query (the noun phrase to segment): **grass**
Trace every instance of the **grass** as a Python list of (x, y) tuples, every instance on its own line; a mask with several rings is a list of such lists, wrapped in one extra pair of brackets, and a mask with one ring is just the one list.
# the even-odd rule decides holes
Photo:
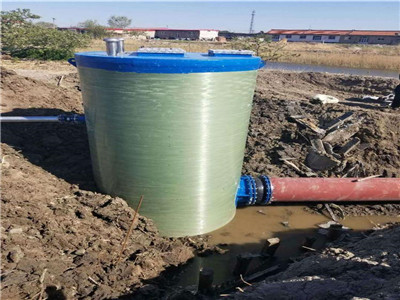
[[(299, 43), (288, 43), (284, 50), (286, 55), (278, 60), (282, 62), (289, 62), (303, 64), (311, 64), (341, 67), (348, 67), (372, 69), (387, 70), (400, 71), (400, 45), (396, 46), (371, 45), (323, 44)], [(293, 54), (299, 54), (299, 56), (293, 56)]]

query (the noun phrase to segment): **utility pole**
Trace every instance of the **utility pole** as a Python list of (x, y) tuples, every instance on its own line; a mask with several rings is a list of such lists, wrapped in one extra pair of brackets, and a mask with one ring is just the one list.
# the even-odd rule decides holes
[(250, 34), (253, 33), (254, 30), (253, 29), (254, 22), (255, 10), (253, 10), (251, 15), (251, 19), (249, 32)]

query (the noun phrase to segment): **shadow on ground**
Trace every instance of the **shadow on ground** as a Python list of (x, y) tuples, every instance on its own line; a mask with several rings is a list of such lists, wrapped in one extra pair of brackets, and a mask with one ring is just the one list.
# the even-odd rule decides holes
[[(69, 183), (79, 185), (82, 189), (94, 191), (96, 189), (92, 173), (90, 155), (85, 124), (50, 123), (4, 123), (1, 128), (2, 134), (2, 142), (7, 144), (19, 151), (32, 163), (41, 167), (56, 176), (63, 179)], [(72, 114), (75, 112), (68, 112), (58, 109), (28, 108), (30, 109), (15, 109), (8, 113), (2, 114), (5, 116), (56, 116), (62, 114)]]

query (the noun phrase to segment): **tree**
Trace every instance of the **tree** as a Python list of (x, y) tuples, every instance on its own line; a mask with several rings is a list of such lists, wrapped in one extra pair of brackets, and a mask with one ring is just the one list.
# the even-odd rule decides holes
[(77, 26), (81, 28), (87, 28), (91, 27), (102, 26), (97, 22), (99, 21), (95, 20), (88, 19), (88, 20), (78, 23)]
[(99, 24), (97, 20), (92, 20), (90, 19), (83, 22), (78, 23), (78, 27), (87, 29), (86, 30), (86, 33), (93, 38), (97, 39), (102, 38), (107, 36), (107, 34), (106, 27), (103, 26)]
[(34, 19), (38, 19), (41, 17), (30, 12), (30, 9), (19, 9), (18, 7), (18, 9), (10, 11), (1, 11), (1, 26), (2, 32), (13, 27), (17, 27), (26, 26), (30, 25)]
[(108, 25), (113, 28), (124, 28), (128, 27), (131, 23), (132, 20), (125, 16), (111, 16), (108, 21)]
[(35, 23), (36, 26), (40, 26), (46, 28), (54, 28), (56, 27), (55, 24), (54, 24), (50, 22), (40, 21)]
[(100, 39), (106, 37), (108, 34), (105, 27), (100, 25), (96, 25), (98, 26), (86, 27), (86, 33), (93, 38), (98, 39)]
[(278, 42), (272, 42), (270, 37), (264, 34), (260, 34), (249, 38), (237, 39), (232, 42), (232, 47), (235, 49), (249, 50), (254, 51), (256, 55), (261, 57), (262, 59), (270, 61), (275, 61), (283, 57), (292, 56), (298, 56), (298, 54), (288, 54), (283, 50), (287, 45), (286, 41), (282, 40)]
[(75, 49), (79, 47), (87, 46), (90, 40), (88, 36), (69, 31), (60, 31), (33, 24), (31, 20), (41, 18), (31, 13), (28, 9), (19, 9), (11, 11), (1, 11), (1, 27), (2, 51), (6, 52), (15, 57), (24, 58), (47, 59), (57, 60), (66, 59), (72, 57)]

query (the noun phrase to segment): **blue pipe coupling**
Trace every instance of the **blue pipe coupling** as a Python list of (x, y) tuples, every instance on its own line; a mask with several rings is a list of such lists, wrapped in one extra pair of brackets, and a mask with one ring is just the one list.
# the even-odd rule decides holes
[(66, 123), (85, 123), (85, 115), (73, 114), (71, 115), (59, 115), (58, 118), (59, 122)]
[(236, 206), (261, 205), (265, 205), (269, 204), (272, 198), (273, 188), (270, 180), (268, 176), (263, 175), (255, 178), (249, 175), (245, 175), (240, 178), (239, 185), (236, 196), (235, 202)]

